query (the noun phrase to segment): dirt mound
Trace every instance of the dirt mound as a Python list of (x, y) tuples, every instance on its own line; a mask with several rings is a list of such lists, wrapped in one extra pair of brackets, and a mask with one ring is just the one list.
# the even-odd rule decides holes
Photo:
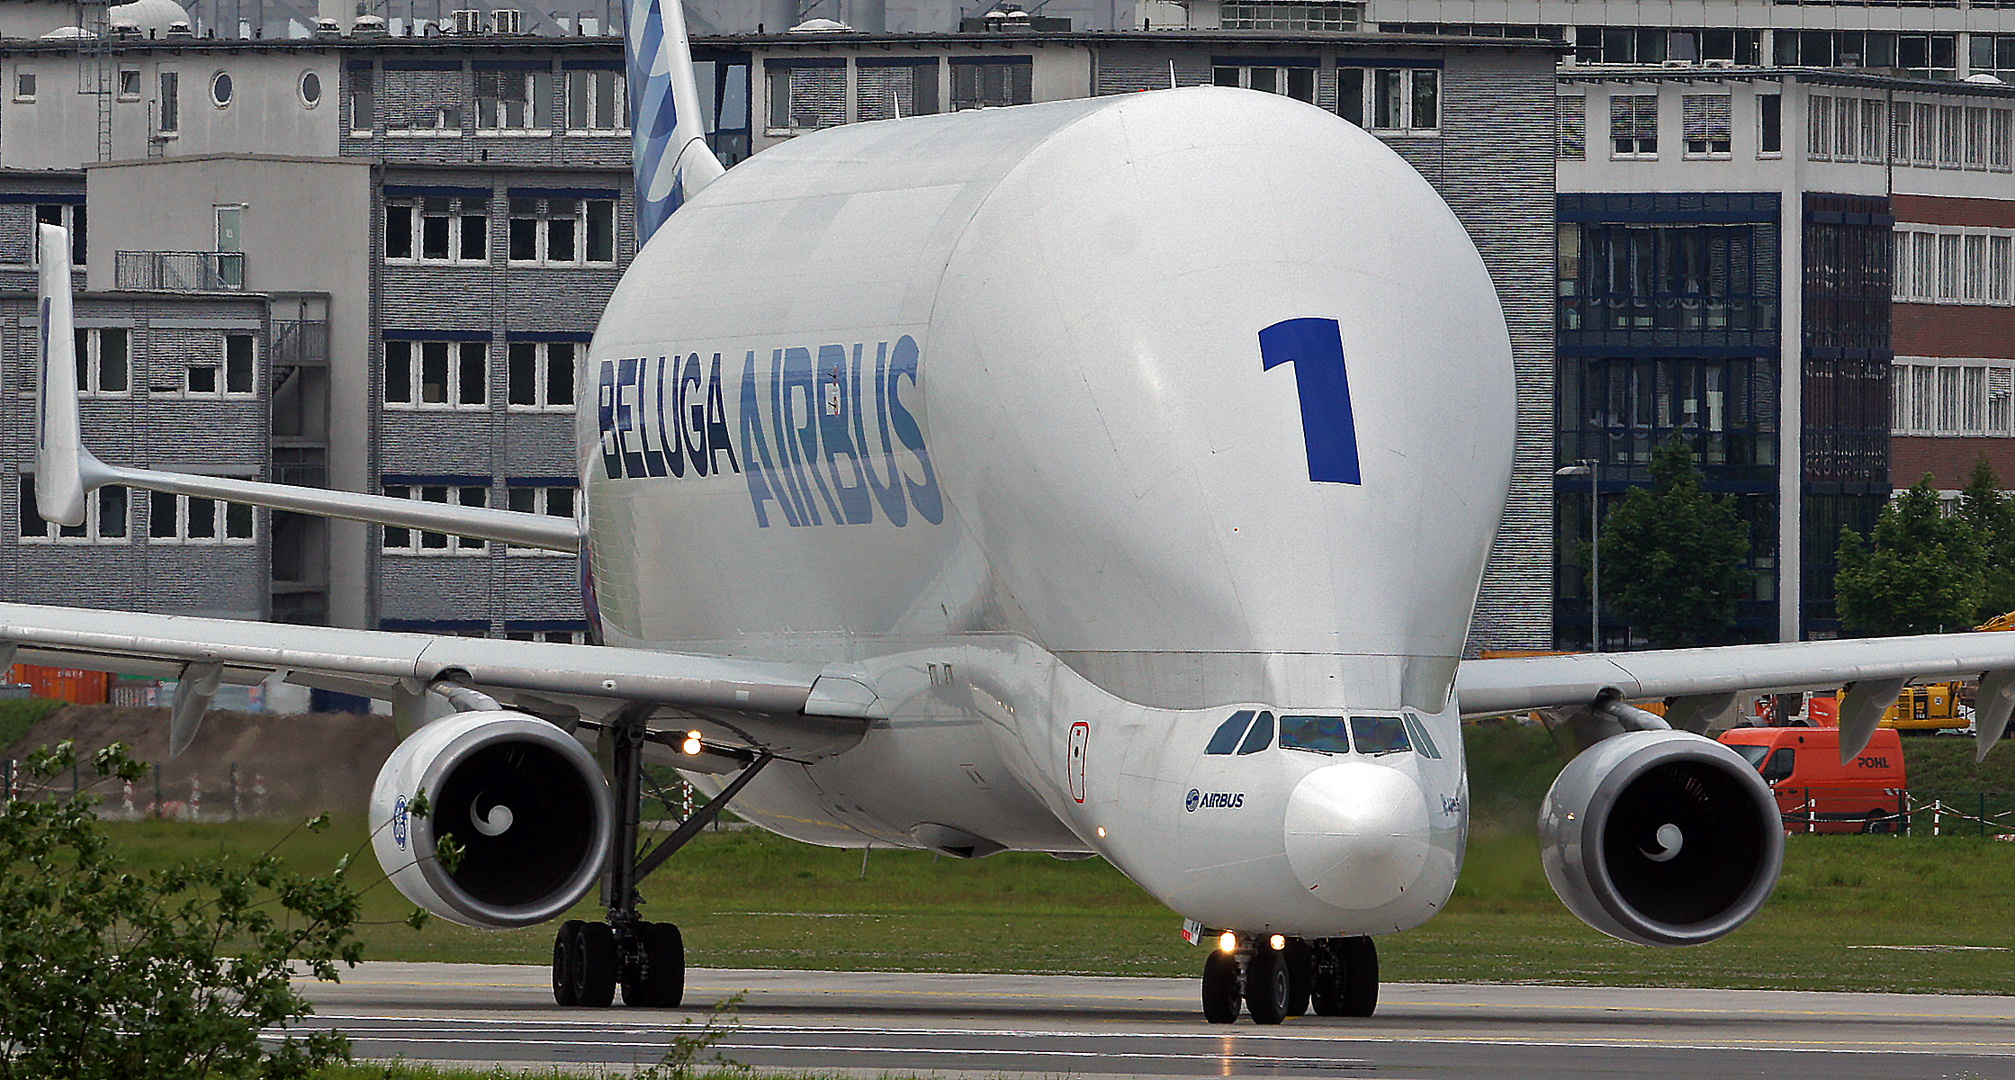
[[(17, 758), (34, 748), (72, 739), (86, 753), (119, 740), (128, 744), (135, 759), (160, 766), (129, 793), (132, 814), (227, 819), (234, 813), (251, 816), (325, 811), (353, 815), (364, 811), (376, 774), (398, 740), (389, 717), (342, 714), (281, 715), (219, 711), (207, 715), (191, 748), (171, 762), (167, 753), (169, 709), (107, 706), (68, 706), (50, 714), (0, 757)], [(129, 794), (100, 787), (109, 815), (125, 813)]]

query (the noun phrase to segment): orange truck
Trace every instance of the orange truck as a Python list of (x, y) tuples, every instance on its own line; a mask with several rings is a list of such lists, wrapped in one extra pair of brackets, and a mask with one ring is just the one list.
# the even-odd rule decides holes
[(1895, 831), (1903, 822), (1906, 777), (1901, 738), (1895, 730), (1877, 730), (1862, 753), (1844, 765), (1840, 761), (1840, 732), (1834, 727), (1742, 727), (1723, 732), (1718, 738), (1755, 766), (1774, 791), (1787, 831), (1830, 833), (1885, 833)]

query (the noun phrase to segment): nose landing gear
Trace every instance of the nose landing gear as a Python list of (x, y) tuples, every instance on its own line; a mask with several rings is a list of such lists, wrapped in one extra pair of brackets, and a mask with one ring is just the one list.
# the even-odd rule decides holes
[(1226, 934), (1224, 942), (1207, 957), (1202, 979), (1201, 996), (1205, 1021), (1218, 1024), (1235, 1023), (1242, 1003), (1256, 1024), (1271, 1025), (1311, 1011), (1322, 1016), (1371, 1016), (1377, 1002), (1378, 974), (1376, 947), (1371, 937), (1302, 939)]

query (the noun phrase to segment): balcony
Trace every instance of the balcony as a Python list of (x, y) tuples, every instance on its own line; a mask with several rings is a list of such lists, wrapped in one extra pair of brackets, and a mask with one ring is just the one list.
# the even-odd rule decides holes
[(115, 288), (122, 291), (189, 292), (234, 292), (243, 290), (245, 278), (244, 254), (240, 252), (212, 252), (120, 251), (115, 253)]

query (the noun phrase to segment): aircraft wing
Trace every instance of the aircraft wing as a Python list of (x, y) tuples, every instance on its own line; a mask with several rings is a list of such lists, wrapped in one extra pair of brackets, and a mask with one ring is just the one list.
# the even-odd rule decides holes
[(1702, 716), (1725, 709), (1736, 694), (1761, 691), (1847, 690), (1841, 704), (1842, 754), (1858, 753), (1883, 712), (1910, 681), (1980, 679), (1976, 722), (1981, 756), (2003, 734), (2015, 703), (2015, 633), (1988, 632), (1834, 640), (1620, 653), (1598, 653), (1463, 661), (1455, 684), (1464, 716), (1595, 705), (1602, 699), (1629, 701), (1663, 699), (1683, 716)]
[[(0, 669), (14, 662), (43, 663), (181, 680), (190, 690), (178, 693), (171, 743), (186, 746), (209, 695), (222, 682), (247, 684), (281, 671), (289, 682), (394, 701), (395, 713), (414, 708), (430, 690), (451, 700), (470, 691), (560, 722), (593, 724), (627, 704), (656, 706), (654, 726), (702, 727), (710, 746), (743, 747), (801, 761), (827, 755), (858, 742), (879, 704), (866, 679), (841, 665), (795, 664), (637, 649), (359, 630), (34, 605), (0, 604)], [(184, 709), (184, 695), (203, 699)]]

